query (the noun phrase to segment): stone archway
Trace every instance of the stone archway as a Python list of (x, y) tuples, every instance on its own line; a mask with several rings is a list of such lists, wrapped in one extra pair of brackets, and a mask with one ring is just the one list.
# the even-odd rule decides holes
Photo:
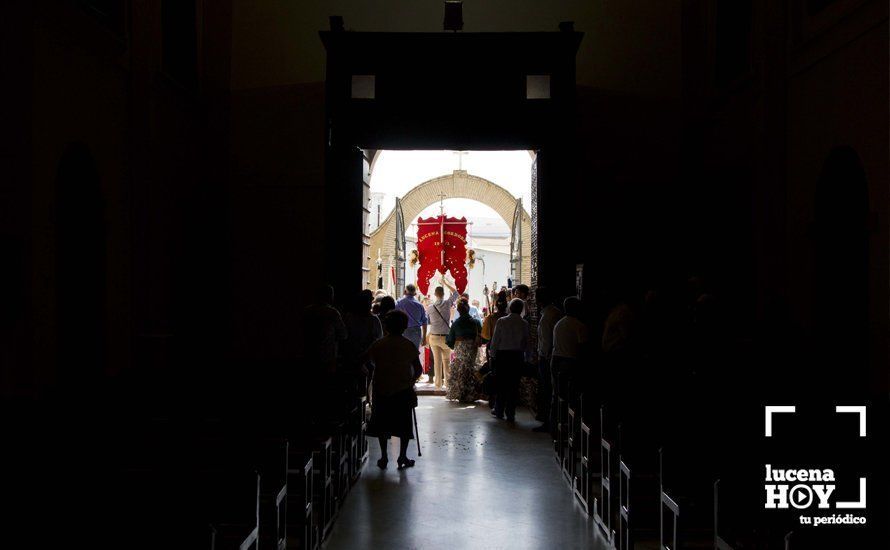
[[(442, 176), (423, 182), (406, 193), (401, 199), (402, 210), (406, 224), (415, 221), (418, 215), (427, 207), (438, 202), (443, 193), (449, 198), (461, 198), (474, 200), (489, 206), (504, 220), (508, 227), (512, 225), (517, 198), (508, 191), (495, 183), (462, 170), (456, 170), (451, 174)], [(372, 257), (370, 261), (370, 279), (372, 286), (376, 286), (378, 275), (376, 260), (378, 249), (383, 262), (383, 272), (388, 273), (392, 266), (392, 259), (395, 255), (396, 218), (394, 210), (370, 235), (370, 240)], [(531, 218), (524, 204), (521, 225), (522, 237), (520, 282), (528, 284), (530, 280), (531, 266)]]

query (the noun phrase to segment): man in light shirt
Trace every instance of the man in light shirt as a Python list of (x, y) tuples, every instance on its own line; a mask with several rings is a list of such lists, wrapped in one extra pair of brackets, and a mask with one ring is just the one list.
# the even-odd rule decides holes
[(493, 369), (497, 382), (496, 405), (491, 414), (500, 419), (505, 417), (511, 422), (515, 420), (515, 410), (518, 399), (518, 391), (522, 368), (529, 345), (529, 325), (521, 316), (524, 306), (523, 300), (516, 298), (511, 301), (508, 306), (509, 314), (497, 320), (489, 348), (493, 361)]
[(537, 400), (538, 404), (538, 414), (537, 419), (543, 423), (532, 430), (536, 432), (550, 432), (550, 406), (553, 390), (551, 382), (550, 362), (553, 350), (553, 333), (555, 325), (563, 316), (562, 312), (553, 302), (553, 298), (546, 287), (538, 287), (535, 291), (535, 299), (539, 309), (537, 332), (538, 371), (539, 375)]
[(556, 425), (554, 417), (557, 408), (558, 382), (561, 375), (564, 383), (571, 379), (577, 371), (579, 361), (589, 340), (587, 327), (580, 318), (582, 314), (582, 302), (576, 297), (569, 297), (564, 300), (564, 306), (565, 316), (556, 323), (553, 330), (553, 350), (551, 362), (551, 380), (553, 391), (551, 402), (550, 420), (552, 425)]
[(445, 341), (450, 329), (452, 308), (459, 296), (454, 286), (444, 279), (441, 279), (442, 284), (449, 288), (450, 296), (445, 300), (443, 286), (437, 286), (434, 291), (435, 300), (426, 308), (426, 316), (429, 321), (429, 330), (428, 343), (433, 354), (434, 376), (434, 384), (436, 389), (442, 389), (443, 385), (447, 383), (448, 375), (450, 368), (450, 360), (451, 350)]
[(409, 339), (418, 349), (419, 355), (421, 345), (425, 345), (427, 337), (427, 329), (428, 321), (424, 307), (416, 298), (416, 287), (412, 284), (408, 284), (405, 288), (403, 297), (396, 302), (396, 309), (402, 311), (407, 315), (409, 320), (407, 329), (404, 331), (403, 336)]

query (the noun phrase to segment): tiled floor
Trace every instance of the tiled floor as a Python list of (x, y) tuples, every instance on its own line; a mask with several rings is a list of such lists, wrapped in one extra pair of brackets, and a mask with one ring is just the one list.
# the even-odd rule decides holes
[(368, 548), (373, 549), (598, 549), (606, 547), (591, 521), (576, 504), (555, 462), (549, 436), (529, 431), (537, 425), (527, 410), (519, 411), (514, 425), (490, 417), (487, 403), (479, 401), (474, 407), (451, 402), (437, 396), (422, 396), (417, 413), (423, 457), (417, 458), (414, 441), (409, 449), (409, 457), (418, 459), (416, 468), (396, 471), (397, 440), (391, 440), (389, 469), (382, 471), (375, 466), (380, 454), (376, 441), (371, 442), (371, 457), (360, 479), (348, 496), (325, 548), (331, 550)]

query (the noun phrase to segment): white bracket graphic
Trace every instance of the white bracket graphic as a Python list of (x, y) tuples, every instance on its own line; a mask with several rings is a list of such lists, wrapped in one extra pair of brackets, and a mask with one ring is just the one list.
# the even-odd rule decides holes
[(862, 509), (866, 508), (866, 478), (860, 476), (859, 481), (859, 500), (856, 502), (836, 502), (835, 507), (839, 509)]
[(765, 406), (765, 437), (772, 437), (772, 415), (775, 413), (796, 413), (796, 406), (769, 406)]
[(859, 437), (866, 437), (866, 406), (843, 406), (839, 405), (835, 407), (837, 413), (857, 413), (859, 416)]

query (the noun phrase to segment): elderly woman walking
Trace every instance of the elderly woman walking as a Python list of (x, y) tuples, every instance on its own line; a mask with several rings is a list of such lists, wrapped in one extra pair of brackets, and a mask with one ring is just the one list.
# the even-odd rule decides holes
[(470, 304), (465, 300), (460, 300), (457, 305), (458, 318), (453, 322), (446, 340), (447, 345), (454, 350), (454, 356), (449, 373), (446, 397), (464, 403), (473, 403), (477, 398), (478, 390), (475, 374), (476, 358), (481, 339), (481, 323), (470, 314)]
[(406, 453), (409, 442), (413, 437), (412, 410), (416, 405), (416, 395), (414, 391), (414, 381), (422, 374), (417, 347), (412, 341), (403, 336), (408, 324), (408, 315), (401, 311), (395, 309), (384, 316), (383, 324), (386, 335), (372, 344), (366, 356), (375, 364), (372, 381), (373, 392), (372, 411), (366, 435), (378, 438), (382, 457), (376, 462), (380, 468), (385, 469), (388, 463), (387, 442), (390, 437), (398, 437), (400, 441), (400, 451), (397, 461), (399, 469), (414, 466), (415, 461), (407, 458)]

